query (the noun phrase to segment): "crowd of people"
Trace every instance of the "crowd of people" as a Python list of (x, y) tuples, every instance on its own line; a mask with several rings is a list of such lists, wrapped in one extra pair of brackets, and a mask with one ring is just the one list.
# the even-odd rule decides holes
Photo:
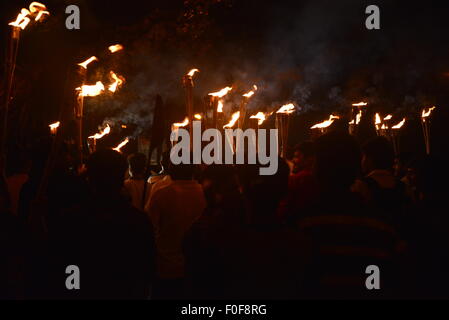
[[(6, 299), (271, 299), (352, 298), (440, 298), (448, 296), (445, 289), (449, 282), (446, 270), (449, 265), (449, 221), (447, 213), (447, 180), (444, 159), (429, 157), (395, 156), (389, 141), (382, 137), (375, 138), (361, 145), (349, 134), (333, 132), (297, 146), (290, 160), (280, 159), (277, 174), (270, 176), (259, 175), (259, 165), (173, 165), (169, 153), (165, 153), (159, 166), (150, 170), (145, 154), (133, 154), (127, 158), (113, 150), (100, 150), (90, 156), (83, 171), (74, 169), (74, 162), (67, 150), (61, 149), (47, 177), (43, 156), (19, 157), (9, 175), (0, 181), (0, 255), (0, 298)], [(80, 290), (68, 290), (66, 286), (66, 267), (76, 265), (80, 271)], [(367, 267), (375, 265), (380, 269), (381, 290), (367, 290)]]

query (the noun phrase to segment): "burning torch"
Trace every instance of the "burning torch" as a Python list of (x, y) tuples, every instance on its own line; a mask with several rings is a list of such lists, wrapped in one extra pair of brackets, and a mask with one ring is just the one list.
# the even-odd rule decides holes
[(296, 109), (294, 105), (291, 103), (281, 107), (276, 114), (276, 128), (279, 132), (279, 140), (280, 154), (282, 158), (286, 159), (287, 153), (289, 130), (290, 116)]

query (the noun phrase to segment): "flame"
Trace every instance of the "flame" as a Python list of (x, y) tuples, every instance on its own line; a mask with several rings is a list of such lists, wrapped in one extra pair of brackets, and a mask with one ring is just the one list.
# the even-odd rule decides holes
[(385, 124), (383, 124), (381, 128), (383, 130), (387, 130), (388, 128), (389, 127)]
[(50, 13), (45, 9), (47, 9), (45, 5), (41, 3), (37, 2), (32, 2), (29, 7), (29, 10), (24, 8), (22, 8), (16, 19), (17, 20), (8, 24), (12, 26), (20, 28), (23, 30), (26, 28), (31, 21), (32, 16), (35, 16), (35, 21), (39, 21), (43, 16), (44, 15), (50, 15)]
[(127, 138), (122, 142), (115, 148), (113, 150), (121, 153), (121, 149), (129, 143), (129, 138)]
[(88, 137), (91, 139), (95, 139), (96, 140), (101, 139), (105, 136), (109, 134), (110, 134), (111, 130), (110, 126), (109, 125), (108, 123), (107, 126), (101, 133), (94, 134), (96, 135)]
[(24, 8), (22, 8), (15, 21), (8, 24), (11, 25), (11, 26), (20, 28), (23, 30), (25, 29), (30, 22), (32, 20), (27, 16), (31, 14), (30, 11)]
[(424, 109), (423, 108), (422, 115), (422, 119), (424, 120), (429, 117), (436, 108), (435, 106), (433, 107), (426, 109), (428, 110)]
[(258, 123), (259, 126), (263, 124), (265, 122), (266, 118), (266, 114), (265, 114), (262, 112), (258, 112), (257, 114), (250, 117), (250, 119), (257, 119), (259, 120)]
[(375, 124), (378, 125), (382, 124), (382, 121), (379, 113), (376, 113), (375, 118)]
[(400, 123), (395, 126), (392, 127), (392, 129), (396, 129), (397, 131), (397, 129), (401, 129), (404, 125), (406, 121), (406, 118), (404, 118)]
[(232, 91), (233, 88), (231, 87), (227, 87), (219, 91), (214, 93), (210, 93), (209, 96), (218, 97), (218, 98), (222, 98), (227, 95), (230, 91)]
[(355, 119), (348, 124), (350, 124), (355, 125), (353, 124), (359, 125), (361, 121), (362, 116), (363, 114), (361, 110), (360, 110), (358, 114), (356, 115), (356, 119)]
[(243, 95), (243, 97), (248, 98), (248, 99), (252, 97), (258, 89), (259, 88), (255, 85), (254, 84), (253, 89), (255, 89)]
[(50, 129), (54, 129), (52, 130), (59, 128), (60, 124), (60, 122), (57, 122), (49, 125)]
[(126, 129), (127, 129), (127, 125), (121, 125), (121, 128)]
[(108, 48), (111, 53), (115, 53), (124, 49), (124, 47), (122, 45), (118, 44), (114, 45), (109, 46), (109, 48)]
[(110, 85), (108, 90), (111, 92), (116, 92), (117, 89), (123, 84), (124, 80), (123, 78), (118, 76), (112, 71), (110, 71), (110, 75), (115, 81), (114, 83)]
[(51, 14), (47, 11), (39, 11), (39, 12), (36, 17), (35, 20), (36, 22), (40, 21), (41, 18), (45, 15), (49, 15)]
[(94, 85), (83, 85), (82, 87), (75, 89), (78, 91), (80, 91), (80, 96), (85, 97), (94, 97), (99, 95), (106, 89), (101, 81), (99, 81)]
[(365, 102), (362, 102), (354, 104), (351, 106), (358, 107), (363, 107), (368, 105), (369, 104)]
[(293, 113), (296, 109), (294, 105), (292, 103), (282, 106), (277, 112), (277, 113), (282, 114), (289, 114)]
[(393, 116), (392, 115), (388, 115), (388, 116), (384, 118), (384, 121), (388, 121), (392, 120)]
[(196, 74), (194, 73), (201, 72), (197, 69), (192, 69), (192, 71), (191, 69), (187, 75), (190, 77), (192, 77)]
[(97, 60), (99, 59), (94, 56), (92, 56), (92, 57), (83, 62), (79, 64), (77, 64), (85, 69), (87, 69), (87, 67), (90, 63), (94, 61), (99, 61)]
[(219, 100), (218, 102), (217, 111), (219, 113), (223, 113), (224, 105), (223, 100)]
[(339, 119), (340, 119), (340, 117), (332, 115), (331, 115), (329, 119), (321, 123), (315, 125), (310, 129), (324, 129), (330, 127), (334, 122), (334, 120)]
[(189, 119), (187, 116), (184, 121), (181, 123), (175, 123), (173, 124), (173, 128), (178, 129), (182, 127), (185, 127), (189, 125)]
[(234, 127), (234, 126), (239, 119), (240, 117), (240, 111), (237, 112), (232, 115), (232, 119), (231, 120), (228, 124), (223, 127), (225, 129)]
[(47, 9), (46, 7), (47, 6), (43, 4), (38, 2), (32, 2), (29, 7), (30, 11), (33, 13), (43, 11)]
[(195, 114), (194, 117), (196, 120), (202, 120), (202, 116), (199, 114)]
[(56, 135), (57, 131), (60, 126), (61, 123), (59, 121), (55, 123), (49, 125), (51, 133), (51, 134)]

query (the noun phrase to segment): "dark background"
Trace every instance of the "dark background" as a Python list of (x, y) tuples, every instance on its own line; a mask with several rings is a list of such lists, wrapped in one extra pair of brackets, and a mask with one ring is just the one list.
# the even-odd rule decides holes
[[(202, 71), (196, 78), (196, 107), (200, 107), (203, 97), (209, 92), (234, 84), (235, 89), (226, 106), (229, 113), (238, 102), (241, 94), (256, 84), (261, 88), (249, 106), (253, 111), (273, 110), (288, 102), (294, 102), (299, 110), (291, 136), (293, 143), (307, 138), (310, 125), (327, 118), (332, 111), (344, 113), (352, 103), (367, 100), (373, 109), (384, 114), (393, 113), (398, 123), (406, 115), (410, 120), (403, 133), (403, 148), (423, 150), (422, 136), (417, 117), (423, 107), (437, 105), (433, 123), (434, 145), (441, 150), (445, 149), (449, 78), (448, 8), (444, 1), (407, 1), (403, 0), (369, 1), (347, 0), (338, 1), (308, 0), (287, 1), (219, 0), (174, 1), (44, 0), (52, 15), (45, 23), (32, 25), (22, 32), (11, 115), (11, 136), (27, 142), (47, 133), (49, 123), (59, 120), (61, 110), (68, 115), (72, 110), (66, 92), (71, 89), (66, 80), (74, 65), (93, 55), (101, 60), (89, 68), (89, 81), (106, 80), (110, 69), (127, 78), (124, 88), (114, 96), (108, 95), (86, 100), (86, 133), (94, 133), (103, 122), (129, 125), (128, 132), (113, 131), (118, 135), (111, 137), (111, 144), (119, 143), (125, 134), (136, 136), (151, 129), (154, 96), (160, 93), (174, 121), (182, 120), (184, 111), (181, 78), (190, 68), (197, 67)], [(9, 29), (7, 23), (14, 20), (21, 7), (27, 7), (31, 1), (2, 1), (0, 6), (1, 38), (2, 48), (6, 48)], [(365, 8), (372, 3), (381, 8), (381, 31), (368, 31), (365, 27)], [(65, 7), (72, 3), (81, 8), (81, 30), (70, 31), (65, 28)], [(107, 47), (116, 43), (124, 44), (125, 50), (114, 55), (108, 54)]]

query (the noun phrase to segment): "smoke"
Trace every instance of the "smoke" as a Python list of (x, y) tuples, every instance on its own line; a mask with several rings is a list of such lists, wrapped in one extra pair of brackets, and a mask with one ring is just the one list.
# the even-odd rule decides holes
[[(400, 24), (395, 30), (396, 16), (384, 15), (382, 25), (385, 31), (372, 32), (365, 29), (365, 9), (368, 4), (363, 1), (298, 1), (294, 3), (248, 1), (234, 2), (232, 8), (226, 10), (220, 6), (210, 12), (206, 26), (201, 26), (199, 34), (181, 33), (175, 21), (165, 21), (163, 13), (153, 22), (142, 22), (138, 28), (139, 32), (125, 34), (133, 39), (125, 43), (125, 53), (117, 63), (118, 74), (124, 74), (128, 81), (112, 101), (97, 103), (91, 108), (95, 111), (106, 108), (111, 115), (105, 118), (107, 122), (116, 124), (125, 123), (137, 127), (134, 136), (146, 132), (152, 127), (155, 95), (161, 95), (170, 114), (171, 121), (180, 121), (184, 115), (184, 96), (181, 79), (193, 67), (200, 69), (200, 73), (195, 76), (195, 102), (197, 110), (201, 110), (203, 98), (209, 93), (231, 85), (235, 89), (225, 99), (225, 112), (229, 114), (239, 107), (243, 93), (249, 91), (255, 83), (259, 89), (248, 105), (249, 113), (261, 111), (273, 111), (287, 103), (294, 103), (299, 112), (320, 111), (327, 113), (337, 108), (348, 108), (352, 103), (364, 100), (391, 111), (404, 112), (432, 101), (433, 87), (422, 84), (432, 79), (435, 66), (429, 67), (427, 60), (430, 55), (417, 56), (425, 50), (417, 45), (425, 39), (413, 39), (403, 36), (404, 30)], [(403, 8), (395, 1), (378, 1), (383, 13)], [(412, 46), (417, 53), (414, 58), (408, 55)]]

